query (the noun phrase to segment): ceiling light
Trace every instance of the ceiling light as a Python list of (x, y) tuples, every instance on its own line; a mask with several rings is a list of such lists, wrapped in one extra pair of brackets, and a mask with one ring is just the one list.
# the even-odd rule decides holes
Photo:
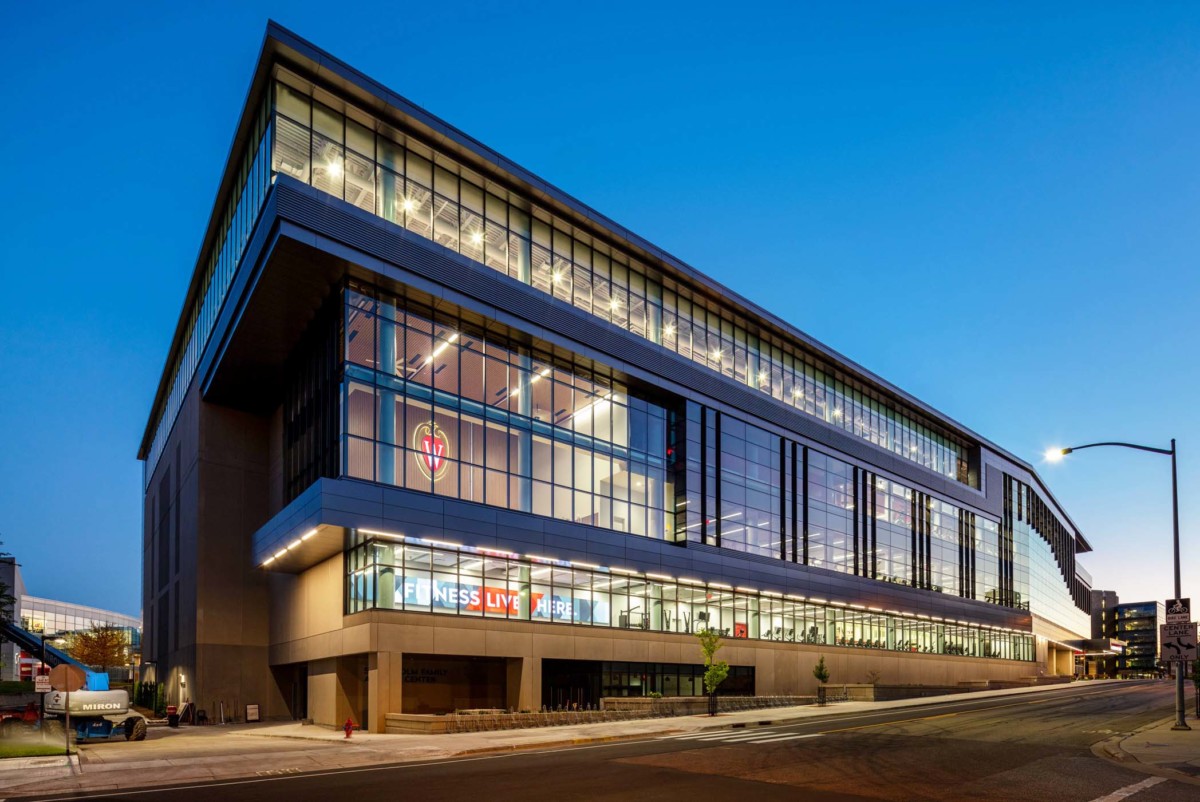
[(327, 164), (325, 169), (328, 176), (335, 178), (341, 176), (342, 170), (341, 164), (335, 161)]
[(483, 236), (481, 232), (477, 231), (471, 234), (470, 237), (472, 244), (478, 245), (482, 243)]
[(415, 202), (411, 199), (405, 198), (402, 204), (404, 211), (408, 212), (412, 211), (415, 207)]

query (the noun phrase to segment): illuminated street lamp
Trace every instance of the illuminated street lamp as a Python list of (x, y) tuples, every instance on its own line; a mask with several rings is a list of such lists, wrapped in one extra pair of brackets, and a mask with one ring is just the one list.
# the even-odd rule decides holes
[[(1180, 563), (1180, 549), (1177, 474), (1177, 458), (1176, 441), (1172, 438), (1170, 449), (1165, 449), (1120, 442), (1102, 442), (1073, 447), (1048, 449), (1045, 453), (1045, 458), (1051, 462), (1058, 462), (1067, 455), (1083, 449), (1106, 446), (1121, 447), (1171, 456), (1173, 522), (1174, 582), (1174, 594), (1176, 598), (1182, 598)], [(1171, 729), (1178, 730), (1187, 730), (1192, 729), (1186, 724), (1184, 701), (1184, 666), (1182, 662), (1175, 662), (1176, 703), (1176, 722)]]

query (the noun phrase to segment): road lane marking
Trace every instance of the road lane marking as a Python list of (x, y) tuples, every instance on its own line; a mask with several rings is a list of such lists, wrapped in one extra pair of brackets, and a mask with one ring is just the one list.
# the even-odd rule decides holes
[[(260, 777), (202, 783), (167, 785), (143, 789), (133, 789), (78, 795), (39, 798), (38, 802), (76, 802), (80, 800), (165, 794), (171, 791), (249, 785), (338, 775), (400, 770), (516, 757), (629, 746), (648, 743), (653, 741), (631, 739), (605, 743), (544, 749), (532, 749), (469, 757), (430, 760), (336, 769), (275, 777)], [(1111, 693), (1125, 693), (1158, 686), (1151, 681), (1132, 682), (1127, 686), (1114, 691), (1110, 688), (1084, 693), (1072, 693), (1054, 694), (1060, 698), (1072, 699)], [(835, 716), (842, 721), (887, 715), (889, 711), (877, 711), (855, 715)], [(965, 714), (1017, 706), (1025, 703), (1010, 703), (961, 711)], [(979, 699), (949, 703), (936, 703), (930, 706), (946, 708), (979, 704)], [(806, 736), (811, 737), (842, 730), (833, 730)], [(789, 727), (802, 726), (806, 722), (785, 725)], [(884, 722), (875, 726), (901, 722)]]
[(655, 740), (688, 740), (721, 739), (733, 737), (759, 737), (764, 735), (778, 732), (778, 728), (758, 728), (751, 730), (730, 730), (694, 732), (682, 735), (662, 736)]
[(741, 733), (733, 734), (727, 732), (719, 734), (709, 734), (692, 736), (689, 738), (679, 740), (690, 740), (700, 742), (718, 741), (731, 742), (756, 738), (763, 737), (771, 733)]
[(1102, 797), (1098, 797), (1090, 802), (1117, 802), (1138, 793), (1162, 782), (1166, 781), (1166, 777), (1151, 777), (1138, 783), (1120, 788)]
[(821, 734), (838, 733), (863, 729), (902, 724), (906, 723), (959, 716), (959, 713), (948, 713), (907, 719), (869, 724), (831, 730), (824, 730)]
[(821, 733), (813, 734), (777, 735), (770, 737), (749, 741), (746, 743), (758, 744), (779, 742), (798, 739), (807, 739), (821, 737)]

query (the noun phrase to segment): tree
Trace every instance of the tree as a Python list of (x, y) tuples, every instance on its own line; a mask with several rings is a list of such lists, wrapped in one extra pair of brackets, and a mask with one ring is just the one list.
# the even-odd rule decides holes
[(110, 667), (126, 665), (128, 660), (128, 640), (124, 629), (112, 625), (94, 624), (90, 629), (78, 632), (73, 635), (68, 650), (72, 657), (84, 664), (105, 671)]
[(820, 683), (818, 687), (818, 703), (823, 705), (825, 698), (825, 684), (830, 680), (830, 674), (826, 665), (822, 654), (819, 659), (813, 670), (813, 677)]
[(703, 653), (705, 671), (703, 677), (704, 688), (709, 698), (709, 716), (715, 716), (717, 711), (717, 689), (729, 674), (729, 666), (725, 661), (714, 661), (715, 654), (723, 645), (720, 634), (714, 630), (705, 628), (696, 633)]

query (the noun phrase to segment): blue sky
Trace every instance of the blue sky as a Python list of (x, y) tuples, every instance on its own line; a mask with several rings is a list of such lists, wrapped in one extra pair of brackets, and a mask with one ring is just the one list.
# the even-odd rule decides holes
[[(0, 128), (6, 229), (0, 307), (0, 537), (19, 558), (31, 592), (136, 613), (140, 604), (141, 469), (135, 455), (267, 18), (271, 17), (1011, 451), (1036, 462), (1047, 445), (1125, 439), (1162, 445), (1178, 437), (1186, 590), (1200, 597), (1199, 559), (1200, 425), (1196, 423), (1200, 221), (1200, 11), (1194, 4), (843, 4), (815, 5), (467, 3), (417, 4), (240, 3), (157, 6), (11, 3), (0, 9), (0, 59), (7, 124)], [(1169, 463), (1152, 455), (1097, 449), (1041, 471), (1097, 550), (1083, 560), (1098, 582), (1131, 601), (1170, 595)]]

